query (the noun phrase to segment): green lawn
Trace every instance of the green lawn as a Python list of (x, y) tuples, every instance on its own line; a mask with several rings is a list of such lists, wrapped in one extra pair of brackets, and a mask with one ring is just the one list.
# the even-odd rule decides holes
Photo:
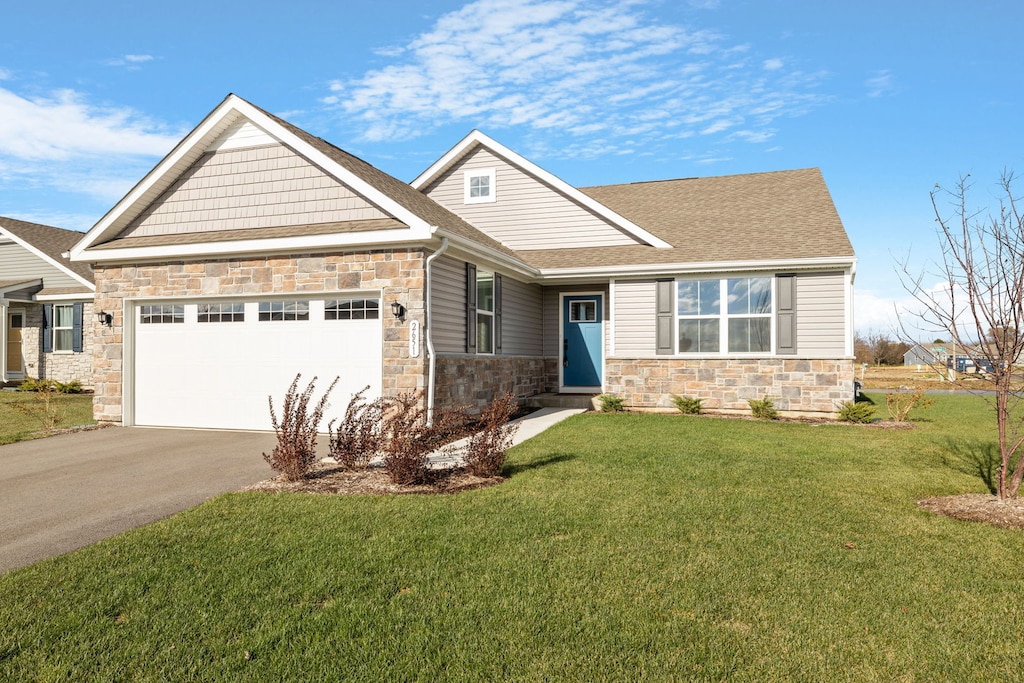
[(566, 422), (512, 451), (510, 482), (453, 496), (333, 497), (249, 493), (221, 496), (194, 510), (66, 556), (0, 576), (0, 680), (358, 680), (466, 680), (1011, 681), (1024, 676), (1024, 572), (1024, 533), (942, 518), (915, 508), (915, 498), (985, 489), (976, 456), (992, 438), (988, 412), (979, 398), (942, 396), (909, 431), (630, 414), (586, 414)]
[[(39, 400), (39, 396), (33, 392), (0, 391), (0, 445), (37, 437), (41, 426), (39, 417), (43, 408)], [(94, 424), (92, 412), (92, 395), (77, 395), (67, 394), (54, 397), (54, 408), (60, 412), (59, 427), (67, 427)], [(16, 405), (26, 406), (31, 411), (27, 414), (16, 409)]]

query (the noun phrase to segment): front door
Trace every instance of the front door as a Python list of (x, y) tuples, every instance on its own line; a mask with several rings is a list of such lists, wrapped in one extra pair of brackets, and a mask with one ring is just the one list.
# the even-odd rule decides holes
[(6, 367), (8, 377), (12, 379), (20, 379), (24, 377), (23, 331), (25, 320), (25, 311), (10, 311), (8, 315), (7, 343), (6, 354)]
[(602, 320), (603, 298), (602, 294), (574, 294), (563, 295), (562, 312), (562, 373), (561, 390), (567, 392), (595, 393), (600, 391), (602, 383), (602, 368), (603, 324)]

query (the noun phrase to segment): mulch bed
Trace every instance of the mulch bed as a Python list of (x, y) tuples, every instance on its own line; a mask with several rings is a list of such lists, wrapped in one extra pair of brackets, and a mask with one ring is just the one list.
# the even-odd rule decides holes
[(1024, 529), (1024, 498), (1001, 500), (995, 495), (983, 494), (961, 494), (956, 495), (924, 499), (916, 502), (920, 507), (938, 514), (966, 521), (978, 521), (1005, 528)]
[(431, 494), (451, 494), (496, 485), (504, 482), (506, 478), (501, 476), (485, 478), (471, 474), (463, 468), (455, 468), (431, 470), (432, 479), (429, 483), (416, 485), (401, 485), (393, 483), (383, 467), (374, 467), (358, 471), (349, 471), (335, 465), (320, 463), (306, 479), (298, 481), (288, 481), (280, 476), (245, 487), (242, 491), (259, 491), (271, 493), (354, 494), (372, 495)]

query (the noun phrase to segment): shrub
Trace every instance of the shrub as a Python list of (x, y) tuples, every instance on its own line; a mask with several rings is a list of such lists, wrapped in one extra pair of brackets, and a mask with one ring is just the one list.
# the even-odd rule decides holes
[(605, 392), (597, 397), (600, 407), (600, 412), (620, 412), (624, 411), (624, 399)]
[(777, 419), (778, 415), (777, 411), (774, 407), (773, 401), (771, 397), (766, 397), (763, 399), (750, 399), (748, 400), (753, 416), (759, 419), (770, 420)]
[(344, 417), (339, 421), (337, 431), (333, 427), (337, 420), (333, 420), (328, 424), (329, 438), (329, 455), (338, 461), (343, 468), (350, 470), (367, 469), (371, 460), (381, 449), (381, 423), (388, 404), (387, 399), (379, 398), (369, 403), (365, 402), (365, 394), (370, 387), (366, 386), (352, 397), (346, 409)]
[(509, 423), (519, 407), (513, 393), (509, 392), (494, 399), (482, 412), (477, 426), (479, 430), (470, 437), (465, 457), (466, 467), (472, 474), (483, 477), (491, 477), (499, 474), (504, 464), (507, 450), (511, 445), (512, 438), (519, 425)]
[(329, 394), (340, 379), (336, 377), (316, 405), (310, 411), (310, 404), (317, 377), (313, 378), (300, 394), (297, 388), (302, 373), (296, 375), (285, 396), (280, 419), (275, 411), (273, 397), (267, 396), (273, 425), (278, 440), (271, 454), (262, 454), (272, 469), (283, 474), (287, 480), (296, 481), (306, 477), (316, 461), (316, 447), (317, 431), (327, 404)]
[(66, 383), (61, 382), (51, 379), (37, 379), (31, 377), (24, 380), (18, 387), (18, 391), (29, 392), (38, 392), (47, 391), (65, 394), (77, 394), (82, 392), (82, 385), (80, 381), (76, 379)]
[(77, 378), (66, 383), (57, 382), (56, 385), (57, 391), (64, 394), (78, 394), (82, 392), (82, 384)]
[(10, 404), (14, 410), (38, 422), (42, 431), (55, 431), (66, 417), (65, 406), (58, 396), (59, 392), (55, 382), (48, 380), (25, 380), (35, 382), (33, 389), (23, 389), (19, 386), (20, 390), (34, 392), (34, 399), (25, 403), (18, 402)]
[(912, 410), (919, 408), (926, 408), (930, 406), (935, 402), (931, 399), (926, 399), (924, 392), (920, 390), (914, 391), (905, 391), (891, 392), (886, 394), (886, 408), (894, 422), (901, 423), (907, 421)]
[(675, 395), (671, 393), (671, 400), (675, 406), (681, 413), (691, 415), (699, 415), (702, 411), (702, 399)]
[(870, 423), (874, 417), (875, 412), (875, 408), (871, 403), (864, 401), (845, 401), (839, 405), (837, 412), (837, 418), (842, 421), (859, 424), (863, 424)]

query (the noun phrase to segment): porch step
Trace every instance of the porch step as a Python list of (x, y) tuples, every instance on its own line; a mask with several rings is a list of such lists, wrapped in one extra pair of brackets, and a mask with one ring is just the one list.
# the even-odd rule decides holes
[(593, 409), (592, 398), (598, 394), (571, 394), (544, 393), (529, 397), (523, 400), (524, 406), (532, 408), (569, 408), (589, 410)]

